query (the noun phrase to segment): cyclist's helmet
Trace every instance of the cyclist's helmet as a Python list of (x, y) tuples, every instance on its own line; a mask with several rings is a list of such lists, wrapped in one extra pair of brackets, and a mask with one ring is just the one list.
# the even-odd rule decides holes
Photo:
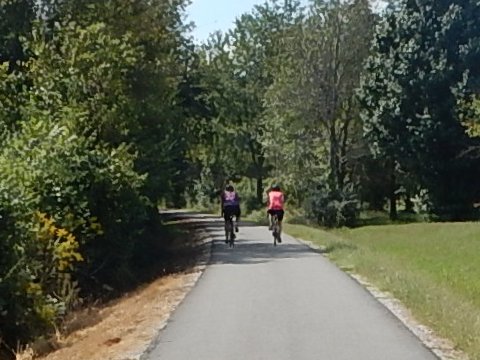
[(271, 189), (274, 191), (281, 191), (281, 189), (279, 185), (275, 183), (275, 184), (272, 185)]
[(226, 187), (226, 191), (233, 192), (234, 191), (234, 187), (231, 185), (227, 185)]

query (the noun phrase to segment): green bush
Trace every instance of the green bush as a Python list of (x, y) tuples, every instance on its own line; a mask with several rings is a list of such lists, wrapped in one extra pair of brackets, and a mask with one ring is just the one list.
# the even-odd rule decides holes
[(323, 189), (319, 189), (311, 196), (309, 205), (307, 209), (307, 214), (310, 214), (318, 223), (318, 224), (329, 228), (346, 226), (351, 227), (355, 225), (359, 212), (359, 202), (356, 193), (351, 189), (332, 191), (325, 188)]
[(266, 209), (260, 210), (255, 210), (248, 214), (247, 216), (247, 220), (249, 220), (253, 221), (258, 224), (264, 225), (268, 225), (268, 220), (267, 216)]
[[(116, 273), (115, 266), (130, 257), (134, 242), (143, 227), (147, 203), (138, 192), (144, 179), (133, 171), (133, 157), (124, 146), (111, 150), (106, 147), (94, 147), (90, 142), (75, 135), (65, 126), (52, 124), (43, 119), (33, 119), (23, 125), (21, 132), (9, 138), (0, 154), (0, 181), (2, 225), (0, 232), (2, 240), (2, 259), (0, 263), (0, 316), (4, 318), (1, 324), (8, 324), (8, 332), (0, 327), (0, 336), (35, 335), (42, 331), (75, 305), (77, 290), (71, 276), (76, 274), (79, 281), (88, 282), (91, 273), (102, 264), (108, 264), (102, 274), (106, 279), (108, 271)], [(72, 258), (63, 258), (60, 250), (70, 253)], [(50, 239), (43, 226), (48, 223), (50, 227)], [(85, 258), (85, 262), (78, 268), (75, 263)]]
[[(47, 331), (80, 301), (79, 294), (88, 295), (97, 287), (107, 284), (119, 290), (128, 283), (132, 254), (154, 206), (142, 193), (146, 177), (135, 171), (136, 154), (132, 145), (119, 141), (122, 133), (132, 120), (125, 111), (130, 106), (125, 94), (126, 74), (132, 63), (133, 48), (108, 36), (104, 26), (94, 26), (84, 29), (71, 25), (61, 29), (58, 24), (51, 43), (45, 43), (41, 33), (36, 33), (30, 47), (35, 55), (26, 66), (30, 87), (19, 87), (18, 99), (22, 99), (21, 121), (16, 128), (3, 132), (0, 154), (0, 251), (0, 339), (11, 345), (29, 340)], [(1, 68), (0, 79), (5, 77), (6, 68)], [(18, 77), (18, 83), (22, 84), (24, 75)], [(14, 84), (15, 76), (9, 75), (9, 80)], [(0, 119), (5, 124), (11, 120)]]

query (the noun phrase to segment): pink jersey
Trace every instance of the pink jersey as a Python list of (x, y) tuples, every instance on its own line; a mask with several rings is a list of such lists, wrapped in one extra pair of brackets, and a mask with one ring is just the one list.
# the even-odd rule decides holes
[(280, 191), (270, 191), (268, 195), (269, 197), (269, 204), (268, 209), (271, 210), (283, 210), (284, 204), (284, 196), (282, 192)]

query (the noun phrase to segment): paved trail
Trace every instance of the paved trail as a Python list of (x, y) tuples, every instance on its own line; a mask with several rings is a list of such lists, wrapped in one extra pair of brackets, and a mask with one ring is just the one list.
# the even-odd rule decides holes
[(237, 245), (234, 249), (229, 249), (223, 242), (222, 223), (211, 219), (208, 228), (215, 240), (211, 263), (196, 286), (174, 314), (165, 330), (161, 333), (159, 344), (149, 355), (148, 360), (307, 360), (432, 360), (437, 358), (428, 350), (385, 308), (353, 280), (324, 258), (288, 236), (284, 236), (284, 242), (274, 249), (270, 234), (265, 227), (254, 226), (241, 228)]

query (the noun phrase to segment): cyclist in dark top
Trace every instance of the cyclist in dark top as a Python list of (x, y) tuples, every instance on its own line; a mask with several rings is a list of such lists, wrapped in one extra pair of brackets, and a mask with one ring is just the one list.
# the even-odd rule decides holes
[(226, 222), (230, 216), (235, 216), (236, 220), (235, 227), (235, 231), (238, 232), (238, 226), (241, 214), (240, 203), (240, 198), (238, 194), (232, 185), (227, 185), (225, 189), (221, 195), (221, 209), (222, 215)]

